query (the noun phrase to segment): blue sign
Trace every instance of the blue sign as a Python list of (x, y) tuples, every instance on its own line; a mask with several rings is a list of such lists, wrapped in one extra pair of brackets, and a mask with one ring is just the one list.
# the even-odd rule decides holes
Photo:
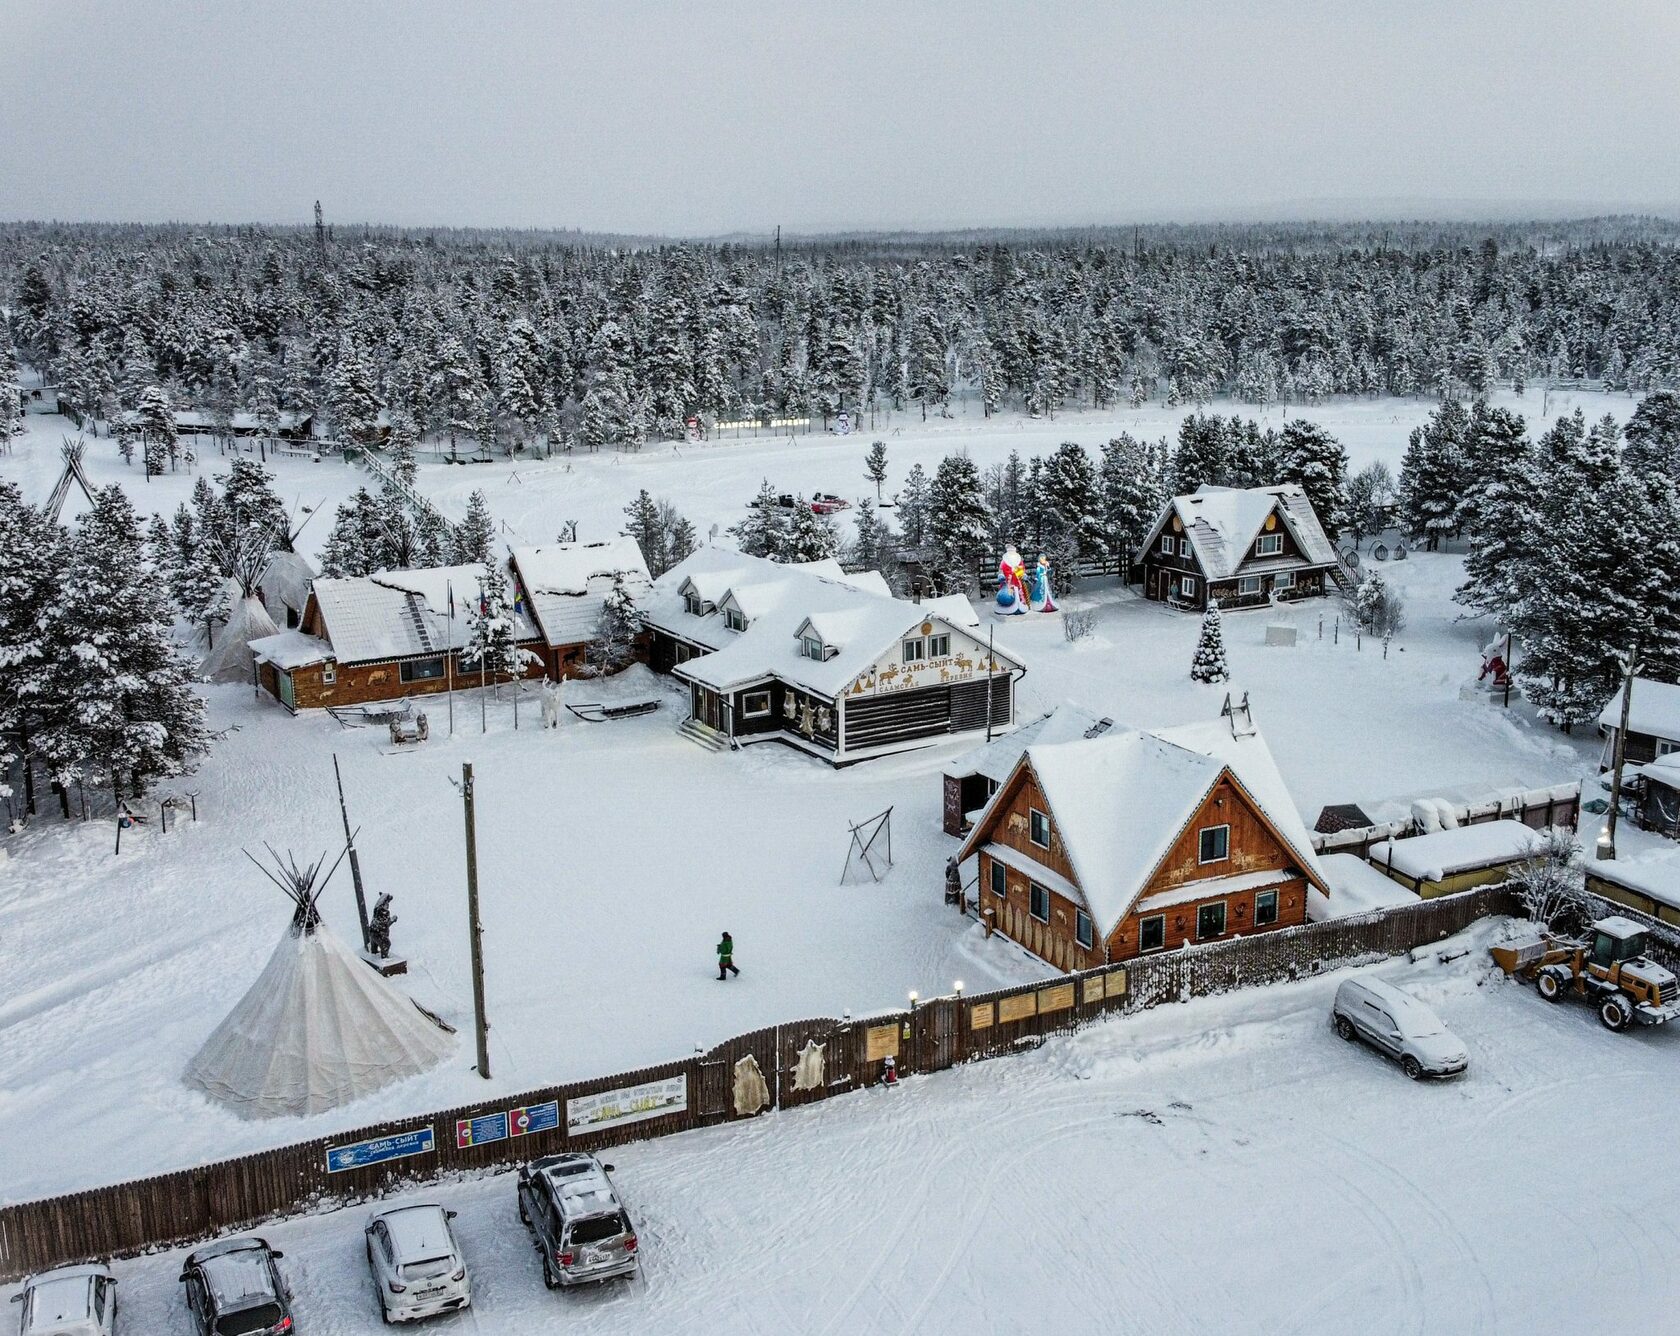
[(509, 1137), (509, 1119), (506, 1111), (456, 1121), (456, 1143), (458, 1149), (504, 1140)]
[(429, 1126), (390, 1136), (337, 1147), (329, 1147), (326, 1154), (328, 1172), (335, 1173), (405, 1157), (432, 1153), (436, 1150), (433, 1129)]
[(509, 1111), (511, 1134), (516, 1137), (558, 1129), (559, 1123), (559, 1101), (551, 1101), (542, 1105), (515, 1108)]

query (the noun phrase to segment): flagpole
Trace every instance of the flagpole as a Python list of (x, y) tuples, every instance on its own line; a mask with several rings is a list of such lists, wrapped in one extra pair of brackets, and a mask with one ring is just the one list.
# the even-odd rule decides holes
[(454, 606), (452, 587), (452, 581), (446, 581), (446, 589), (448, 593), (449, 617), (449, 644), (446, 650), (446, 684), (448, 707), (448, 721), (450, 737), (453, 735), (453, 677), (452, 668), (454, 656), (453, 634)]

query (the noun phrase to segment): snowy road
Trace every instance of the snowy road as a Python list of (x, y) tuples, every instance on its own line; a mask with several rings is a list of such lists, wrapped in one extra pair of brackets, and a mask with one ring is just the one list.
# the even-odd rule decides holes
[[(1325, 1023), (1334, 978), (1177, 1005), (1059, 1040), (1028, 1056), (985, 1063), (741, 1125), (621, 1148), (611, 1154), (644, 1238), (644, 1277), (597, 1292), (548, 1294), (514, 1212), (510, 1176), (450, 1184), (431, 1193), (455, 1208), (476, 1286), (476, 1311), (428, 1326), (449, 1333), (903, 1332), (1350, 1333), (1403, 1336), (1577, 1329), (1671, 1331), (1680, 1307), (1680, 1144), (1664, 1129), (1680, 1087), (1680, 1032), (1605, 1033), (1584, 1006), (1552, 1007), (1484, 967), (1481, 949), (1451, 964), (1380, 966), (1437, 1008), (1471, 1048), (1470, 1074), (1451, 1084), (1412, 1084), (1368, 1050), (1343, 1044)], [(360, 1249), (361, 1208), (269, 1228), (297, 1292), (299, 1330), (311, 1336), (350, 1336), (380, 1329)], [(184, 1330), (175, 1254), (119, 1263), (128, 1332)]]

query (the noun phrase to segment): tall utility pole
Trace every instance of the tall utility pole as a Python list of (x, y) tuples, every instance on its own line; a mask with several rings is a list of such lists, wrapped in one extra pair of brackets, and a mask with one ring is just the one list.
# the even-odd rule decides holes
[(1606, 825), (1597, 842), (1595, 855), (1598, 860), (1614, 861), (1616, 857), (1615, 834), (1618, 817), (1625, 757), (1625, 744), (1630, 720), (1631, 694), (1639, 649), (1640, 638), (1637, 633), (1626, 660), (1619, 727), (1617, 731), (1612, 781)]
[(483, 1079), (490, 1079), (485, 1006), (482, 943), (482, 928), (479, 911), (474, 802), (474, 782), (471, 762), (464, 762), (463, 766), (461, 788), (464, 806), (470, 951), (476, 1028), (477, 1070)]
[(335, 752), (333, 758), (338, 795), (346, 838), (363, 943), (363, 951), (371, 953), (372, 948), (369, 932), (369, 921), (362, 878), (359, 866), (359, 858), (348, 818), (338, 759)]

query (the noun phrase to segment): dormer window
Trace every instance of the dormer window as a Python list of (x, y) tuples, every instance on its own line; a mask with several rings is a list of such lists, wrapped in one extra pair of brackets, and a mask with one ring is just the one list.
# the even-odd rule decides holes
[(1257, 540), (1255, 550), (1257, 556), (1262, 557), (1281, 555), (1283, 549), (1283, 535), (1279, 533), (1269, 533), (1260, 535)]
[(683, 594), (683, 601), (686, 612), (691, 615), (698, 616), (702, 615), (702, 601), (698, 595), (692, 591)]
[(737, 608), (731, 607), (725, 610), (725, 623), (729, 630), (742, 633), (748, 626), (747, 617)]
[(813, 636), (804, 636), (801, 641), (802, 653), (804, 657), (820, 662), (825, 658), (824, 647), (821, 640)]

